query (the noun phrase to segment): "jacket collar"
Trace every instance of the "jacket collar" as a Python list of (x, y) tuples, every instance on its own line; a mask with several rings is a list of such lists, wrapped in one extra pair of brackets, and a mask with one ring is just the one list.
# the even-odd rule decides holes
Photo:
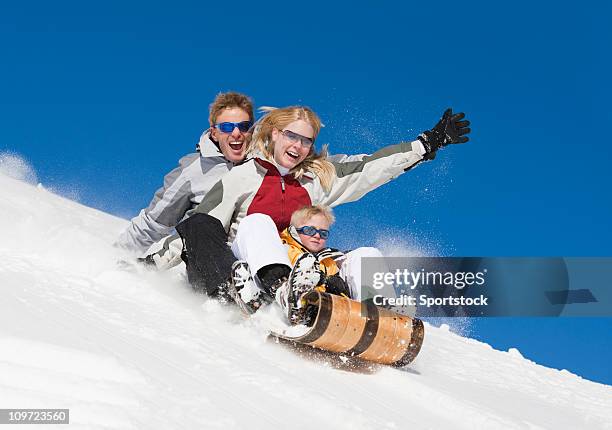
[(223, 154), (220, 150), (218, 146), (214, 143), (210, 137), (210, 129), (207, 129), (201, 136), (198, 143), (196, 147), (202, 157), (206, 158), (209, 157), (221, 157), (225, 158)]
[(290, 225), (289, 227), (284, 230), (281, 234), (281, 238), (285, 240), (289, 246), (293, 246), (299, 248), (303, 252), (309, 252), (300, 241), (299, 236), (294, 226)]
[[(257, 153), (254, 158), (255, 162), (265, 170), (272, 175), (277, 176), (281, 176), (279, 171), (277, 167), (270, 161), (266, 159), (259, 153)], [(316, 177), (312, 172), (308, 172), (303, 175), (303, 177), (312, 180)], [(290, 172), (287, 176), (295, 179), (293, 172)]]
[(254, 159), (256, 164), (262, 168), (268, 173), (274, 176), (280, 176), (280, 173), (275, 165), (271, 162), (263, 158), (258, 154), (254, 157)]

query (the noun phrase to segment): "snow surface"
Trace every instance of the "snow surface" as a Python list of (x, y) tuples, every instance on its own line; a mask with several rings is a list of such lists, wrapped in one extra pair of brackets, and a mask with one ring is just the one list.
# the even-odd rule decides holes
[(612, 387), (585, 380), (568, 372), (543, 367), (523, 358), (515, 348), (507, 352), (493, 350), (489, 345), (451, 333), (446, 325), (438, 328), (426, 324), (425, 344), (415, 362), (405, 369), (378, 367), (349, 372), (301, 356), (266, 339), (268, 325), (275, 320), (275, 308), (269, 308), (247, 321), (235, 310), (192, 292), (180, 270), (160, 274), (140, 268), (118, 269), (117, 260), (126, 257), (110, 245), (127, 222), (53, 194), (43, 189), (0, 174), (0, 408), (70, 408), (70, 425), (57, 427), (97, 429), (158, 429), (178, 428), (269, 429), (273, 428), (430, 429), (516, 428), (521, 429), (591, 429), (612, 428)]

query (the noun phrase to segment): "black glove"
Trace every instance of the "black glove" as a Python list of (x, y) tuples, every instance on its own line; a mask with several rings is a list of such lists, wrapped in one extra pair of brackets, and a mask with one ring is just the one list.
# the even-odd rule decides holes
[(440, 120), (431, 130), (425, 131), (417, 137), (424, 146), (429, 157), (425, 158), (431, 158), (435, 157), (435, 153), (439, 148), (451, 144), (465, 143), (470, 139), (466, 135), (472, 130), (469, 128), (470, 122), (461, 120), (465, 117), (464, 113), (453, 114), (451, 107), (444, 112)]
[(350, 298), (350, 290), (346, 282), (337, 274), (327, 277), (325, 281), (326, 292), (331, 294), (338, 295), (344, 295)]

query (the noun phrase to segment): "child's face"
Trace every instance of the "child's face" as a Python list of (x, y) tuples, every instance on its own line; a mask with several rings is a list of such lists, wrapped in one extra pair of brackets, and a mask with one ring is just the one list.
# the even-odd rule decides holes
[[(314, 236), (310, 236), (300, 233), (298, 233), (301, 242), (304, 246), (307, 249), (311, 252), (318, 252), (323, 249), (326, 245), (326, 239), (322, 239), (318, 231)], [(329, 230), (329, 224), (325, 217), (321, 214), (317, 214), (303, 221), (300, 225), (296, 225), (297, 229), (304, 226), (312, 226), (318, 229), (324, 229)]]

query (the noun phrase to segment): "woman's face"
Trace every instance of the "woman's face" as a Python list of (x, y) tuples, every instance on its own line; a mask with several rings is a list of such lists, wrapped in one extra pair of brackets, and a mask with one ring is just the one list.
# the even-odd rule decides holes
[(292, 169), (306, 159), (312, 148), (312, 144), (314, 136), (314, 129), (309, 123), (303, 120), (298, 120), (290, 123), (281, 130), (275, 128), (272, 132), (272, 139), (274, 143), (274, 158), (277, 164), (288, 169)]

